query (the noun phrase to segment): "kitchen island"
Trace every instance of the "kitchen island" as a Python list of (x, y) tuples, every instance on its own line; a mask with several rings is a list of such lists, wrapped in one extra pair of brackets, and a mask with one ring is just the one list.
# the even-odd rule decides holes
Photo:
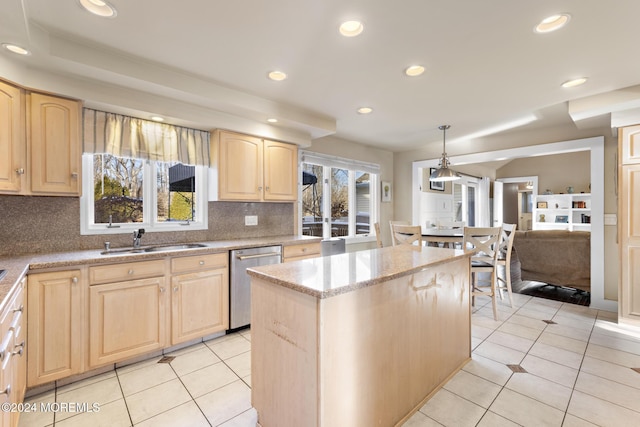
[(469, 254), (459, 250), (411, 246), (407, 245), (362, 251), (249, 269), (252, 280), (252, 367), (252, 404), (258, 413), (258, 421), (262, 427), (313, 426), (386, 426), (401, 425), (471, 358), (470, 321)]

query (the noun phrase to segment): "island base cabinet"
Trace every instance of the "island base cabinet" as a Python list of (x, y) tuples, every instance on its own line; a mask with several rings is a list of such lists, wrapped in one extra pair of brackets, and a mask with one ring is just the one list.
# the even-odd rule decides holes
[(469, 258), (460, 258), (448, 263), (428, 268), (423, 271), (327, 298), (321, 299), (254, 277), (252, 284), (252, 403), (258, 413), (258, 421), (262, 427), (313, 426), (386, 426), (401, 425), (471, 358), (470, 329)]
[(144, 279), (91, 286), (89, 293), (90, 305), (89, 328), (89, 365), (93, 367), (115, 362), (164, 348), (167, 342), (167, 293), (163, 277)]

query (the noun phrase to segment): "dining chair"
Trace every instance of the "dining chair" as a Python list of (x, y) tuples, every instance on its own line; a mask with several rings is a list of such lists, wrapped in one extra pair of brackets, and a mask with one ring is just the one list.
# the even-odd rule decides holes
[(377, 247), (380, 248), (382, 248), (383, 247), (382, 238), (380, 230), (380, 225), (377, 221), (375, 224), (374, 222), (374, 228), (376, 236)]
[(389, 221), (391, 234), (393, 235), (393, 226), (396, 225), (410, 225), (409, 221), (399, 220), (391, 220)]
[(396, 224), (391, 224), (392, 234), (392, 242), (393, 246), (408, 244), (412, 245), (417, 242), (417, 246), (422, 246), (422, 234), (421, 227), (419, 226)]
[[(497, 313), (496, 296), (496, 268), (502, 227), (464, 227), (463, 249), (475, 251), (471, 258), (471, 275), (470, 279), (472, 302), (472, 306), (475, 301), (475, 296), (491, 296), (494, 319), (498, 319)], [(486, 273), (490, 275), (489, 281), (478, 276), (482, 273)], [(489, 285), (480, 286), (480, 282), (487, 283)]]
[(503, 292), (506, 288), (508, 295), (511, 308), (513, 308), (513, 304), (510, 267), (511, 259), (511, 255), (513, 247), (513, 243), (517, 226), (516, 224), (511, 224), (503, 223), (499, 248), (498, 257), (496, 263), (497, 266), (504, 266), (504, 279), (500, 276), (498, 271), (496, 274), (496, 287), (499, 293), (501, 300), (503, 299)]

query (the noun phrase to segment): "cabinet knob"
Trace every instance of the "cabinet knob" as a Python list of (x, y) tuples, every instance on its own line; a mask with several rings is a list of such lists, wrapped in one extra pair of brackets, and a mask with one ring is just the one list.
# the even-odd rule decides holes
[(307, 248), (302, 248), (302, 251), (303, 253), (307, 251)]
[(270, 187), (268, 186), (265, 188), (267, 192), (270, 191)]
[(259, 186), (258, 189), (258, 191), (262, 191), (263, 187)]
[[(14, 355), (18, 355), (22, 356), (25, 344), (25, 341), (22, 341), (21, 343), (14, 346), (14, 350), (11, 354)], [(16, 348), (20, 348), (17, 351), (15, 350)]]
[(78, 282), (78, 277), (73, 277), (72, 279), (72, 283), (75, 284), (79, 283)]
[(201, 260), (200, 262), (199, 260), (199, 265), (205, 265), (205, 261)]
[(160, 287), (160, 292), (163, 293), (165, 292), (165, 288), (164, 287)]
[(135, 270), (132, 269), (128, 270), (128, 274), (131, 275), (135, 274), (134, 273), (134, 271)]
[(11, 385), (9, 384), (4, 390), (0, 391), (0, 395), (5, 394), (8, 396), (10, 395), (11, 391)]
[(76, 178), (78, 177), (78, 172), (72, 172), (71, 175), (71, 177)]
[(174, 292), (178, 292), (179, 288), (178, 286), (174, 287), (173, 290)]
[(14, 314), (16, 312), (23, 312), (24, 308), (24, 306), (22, 303), (19, 308), (13, 310)]
[(24, 174), (25, 172), (24, 168), (18, 168), (14, 170), (16, 171), (15, 172), (20, 175)]

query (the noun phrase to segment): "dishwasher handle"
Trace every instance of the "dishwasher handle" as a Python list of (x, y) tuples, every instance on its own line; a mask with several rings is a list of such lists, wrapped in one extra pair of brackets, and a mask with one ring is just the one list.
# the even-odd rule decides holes
[(280, 256), (282, 254), (279, 252), (271, 252), (267, 253), (250, 255), (238, 255), (236, 256), (238, 260), (243, 260), (260, 258), (276, 256)]

